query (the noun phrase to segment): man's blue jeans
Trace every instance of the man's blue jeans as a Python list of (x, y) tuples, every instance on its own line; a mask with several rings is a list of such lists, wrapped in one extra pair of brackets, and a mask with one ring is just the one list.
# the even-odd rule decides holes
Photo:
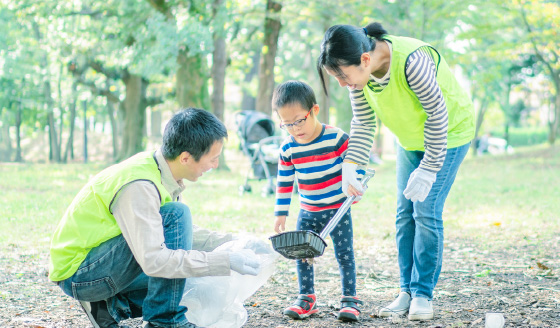
[[(127, 318), (143, 316), (143, 320), (151, 322), (163, 327), (182, 327), (189, 324), (185, 316), (187, 308), (179, 305), (183, 294), (186, 279), (172, 279), (149, 277), (144, 273), (134, 257), (123, 236), (119, 235), (103, 243), (90, 251), (86, 258), (74, 275), (58, 283), (66, 294), (78, 300), (92, 302), (106, 300), (109, 312), (117, 322)], [(160, 208), (163, 223), (165, 243), (169, 249), (179, 249), (190, 250), (192, 246), (192, 223), (190, 210), (184, 203), (170, 202)]]
[(442, 214), (445, 201), (453, 183), (460, 165), (468, 151), (470, 143), (465, 145), (447, 150), (447, 154), (441, 170), (437, 174), (437, 178), (424, 202), (412, 202), (404, 197), (403, 192), (406, 187), (410, 175), (419, 165), (424, 155), (423, 151), (407, 151), (398, 145), (397, 154), (397, 197), (396, 238), (400, 276), (400, 284), (401, 292), (409, 292), (413, 298), (418, 297), (432, 299), (432, 293), (437, 283), (442, 266), (443, 244), (444, 239)]

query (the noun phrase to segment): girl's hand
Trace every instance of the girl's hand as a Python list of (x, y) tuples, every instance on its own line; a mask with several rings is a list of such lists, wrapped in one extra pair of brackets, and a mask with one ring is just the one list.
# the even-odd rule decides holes
[[(355, 188), (351, 185), (348, 186), (347, 194), (348, 192), (348, 197), (352, 196), (356, 196), (356, 197), (361, 199), (360, 195), (361, 196), (363, 195), (363, 191), (360, 191)], [(358, 200), (357, 198), (356, 200)]]
[(284, 231), (285, 231), (285, 226), (286, 216), (277, 216), (274, 225), (274, 229), (276, 233), (280, 233)]

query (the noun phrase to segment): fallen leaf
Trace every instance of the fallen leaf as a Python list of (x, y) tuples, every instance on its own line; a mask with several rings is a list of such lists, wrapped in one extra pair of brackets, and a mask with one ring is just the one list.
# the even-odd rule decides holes
[(547, 266), (539, 262), (537, 262), (537, 265), (539, 269), (544, 270), (548, 270), (551, 269)]

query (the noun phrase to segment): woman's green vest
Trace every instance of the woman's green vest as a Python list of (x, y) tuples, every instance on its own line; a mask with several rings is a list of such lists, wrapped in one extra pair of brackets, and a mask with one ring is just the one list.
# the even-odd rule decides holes
[(428, 46), (431, 51), (436, 65), (437, 75), (436, 79), (444, 97), (448, 113), (448, 125), (447, 148), (453, 148), (464, 145), (473, 139), (475, 130), (474, 109), (468, 94), (461, 88), (445, 61), (433, 47), (419, 40), (405, 37), (390, 36), (388, 35), (383, 37), (392, 43), (392, 52), (389, 84), (380, 92), (376, 93), (366, 86), (363, 90), (369, 104), (381, 121), (396, 135), (398, 142), (404, 149), (424, 151), (424, 125), (427, 115), (416, 95), (410, 88), (406, 79), (405, 66), (409, 55), (421, 47)]
[(160, 171), (152, 152), (142, 152), (118, 164), (109, 167), (98, 174), (85, 185), (74, 199), (59, 223), (52, 238), (50, 252), (49, 277), (51, 281), (61, 281), (73, 275), (77, 270), (91, 249), (112, 238), (122, 233), (110, 209), (115, 197), (122, 188), (131, 182), (142, 180), (152, 182), (159, 191), (160, 201), (162, 206), (166, 203), (172, 201), (172, 197), (162, 184)]

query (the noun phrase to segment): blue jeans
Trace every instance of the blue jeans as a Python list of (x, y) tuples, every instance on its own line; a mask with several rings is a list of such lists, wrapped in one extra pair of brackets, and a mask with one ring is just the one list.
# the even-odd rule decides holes
[[(356, 296), (356, 274), (353, 245), (353, 231), (351, 213), (350, 208), (347, 213), (342, 217), (340, 221), (330, 234), (333, 244), (335, 254), (339, 267), (341, 277), (342, 293), (343, 296)], [(315, 212), (311, 212), (300, 210), (296, 230), (310, 230), (320, 234), (324, 227), (335, 213), (335, 210), (330, 210)], [(314, 294), (314, 273), (313, 266), (301, 260), (296, 260), (300, 293), (305, 295)]]
[[(119, 235), (92, 249), (74, 275), (58, 283), (66, 294), (78, 300), (90, 302), (105, 300), (110, 314), (117, 322), (129, 318), (143, 316), (143, 321), (148, 321), (162, 327), (181, 327), (190, 325), (185, 315), (187, 308), (179, 305), (183, 294), (186, 279), (171, 279), (151, 277), (147, 276), (136, 261), (130, 249), (123, 236)], [(170, 202), (159, 208), (163, 223), (165, 244), (170, 249), (179, 249), (190, 250), (192, 246), (192, 225), (190, 209), (184, 204), (176, 202)]]
[(432, 299), (432, 294), (438, 280), (442, 265), (444, 233), (442, 215), (444, 204), (455, 178), (460, 165), (468, 151), (470, 143), (456, 148), (448, 149), (442, 168), (437, 174), (436, 180), (424, 202), (412, 202), (404, 197), (403, 192), (406, 187), (410, 175), (419, 165), (424, 155), (422, 151), (407, 151), (398, 145), (397, 154), (397, 195), (396, 238), (400, 276), (400, 284), (401, 292), (408, 292), (413, 297)]

